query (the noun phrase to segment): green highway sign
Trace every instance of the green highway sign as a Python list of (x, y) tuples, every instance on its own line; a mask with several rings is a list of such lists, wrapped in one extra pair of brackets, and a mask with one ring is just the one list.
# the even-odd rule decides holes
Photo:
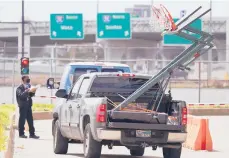
[(71, 40), (76, 39), (80, 40), (84, 39), (84, 35), (83, 20), (83, 15), (81, 14), (50, 14), (50, 39), (55, 40)]
[[(164, 35), (163, 40), (163, 44), (166, 45), (175, 45), (192, 44), (192, 42), (176, 35)], [(196, 29), (201, 30), (202, 30), (202, 23), (201, 19), (198, 19), (192, 23), (191, 26)], [(200, 38), (200, 36), (195, 34), (193, 34), (193, 36)], [(178, 21), (180, 19), (174, 19), (174, 22)], [(191, 34), (191, 32), (188, 33)]]
[(104, 39), (130, 39), (132, 38), (131, 25), (130, 14), (128, 13), (98, 13), (97, 16), (97, 38)]

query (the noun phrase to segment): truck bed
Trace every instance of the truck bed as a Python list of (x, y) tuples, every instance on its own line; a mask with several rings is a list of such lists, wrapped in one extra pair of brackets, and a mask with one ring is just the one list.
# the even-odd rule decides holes
[(122, 111), (109, 111), (108, 114), (109, 114), (109, 118), (111, 122), (131, 122), (142, 123), (159, 124), (166, 124), (168, 119), (168, 114), (164, 113), (158, 113), (144, 112), (140, 112)]

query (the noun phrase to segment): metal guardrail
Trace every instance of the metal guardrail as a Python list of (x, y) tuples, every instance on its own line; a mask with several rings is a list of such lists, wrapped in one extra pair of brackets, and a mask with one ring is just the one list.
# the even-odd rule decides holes
[[(133, 19), (131, 20), (132, 26), (132, 31), (135, 32), (158, 32), (158, 34), (161, 30), (157, 22), (153, 21), (149, 18), (144, 18), (140, 19)], [(32, 26), (30, 30), (31, 30), (31, 33), (36, 34), (40, 34), (38, 33), (45, 34), (49, 34), (50, 29), (49, 28), (50, 22), (46, 21), (47, 22), (32, 22), (31, 24)], [(216, 20), (218, 19), (213, 19), (212, 24), (212, 32), (219, 32), (223, 33), (226, 32), (226, 19), (222, 19)], [(85, 33), (88, 34), (95, 34), (96, 32), (96, 21), (92, 20), (90, 21), (84, 21), (85, 29)], [(210, 21), (209, 19), (203, 19), (203, 31), (209, 31)]]

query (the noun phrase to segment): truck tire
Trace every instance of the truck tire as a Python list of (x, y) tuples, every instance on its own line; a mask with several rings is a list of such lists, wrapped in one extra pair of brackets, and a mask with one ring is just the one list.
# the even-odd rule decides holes
[(90, 124), (87, 124), (84, 131), (84, 157), (87, 158), (100, 158), (101, 154), (102, 146), (100, 142), (98, 142), (95, 140), (94, 139), (91, 132)]
[(138, 148), (136, 149), (130, 149), (130, 152), (131, 156), (143, 156), (144, 154), (145, 148)]
[(163, 148), (163, 154), (164, 158), (180, 158), (181, 156), (181, 154), (182, 148), (177, 148), (179, 149), (175, 148)]
[(54, 129), (53, 144), (53, 149), (55, 154), (66, 154), (68, 150), (68, 139), (62, 136), (61, 132), (60, 131), (59, 124), (58, 126), (59, 122), (58, 119), (55, 123)]
[(54, 129), (56, 120), (53, 119), (52, 122), (52, 135), (54, 138), (54, 132), (55, 134)]

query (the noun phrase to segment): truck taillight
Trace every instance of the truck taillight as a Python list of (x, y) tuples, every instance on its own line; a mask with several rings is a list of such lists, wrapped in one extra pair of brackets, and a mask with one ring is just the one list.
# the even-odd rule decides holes
[(97, 107), (96, 117), (96, 121), (101, 123), (106, 122), (106, 108), (107, 110), (106, 104), (102, 104)]
[(187, 109), (188, 108), (184, 107), (182, 109), (182, 125), (187, 125)]

